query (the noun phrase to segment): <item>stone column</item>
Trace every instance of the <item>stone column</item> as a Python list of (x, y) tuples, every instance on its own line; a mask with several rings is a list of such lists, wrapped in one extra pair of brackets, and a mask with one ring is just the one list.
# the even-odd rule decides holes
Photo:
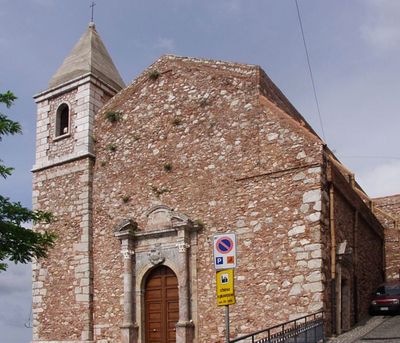
[(176, 343), (189, 343), (193, 341), (193, 323), (190, 319), (190, 298), (189, 289), (190, 291), (189, 265), (188, 261), (189, 257), (188, 250), (190, 248), (189, 239), (189, 233), (186, 226), (178, 231), (178, 240), (177, 245), (179, 254), (178, 258), (179, 272), (180, 277), (179, 280), (179, 320), (176, 326)]
[(121, 241), (121, 252), (123, 256), (124, 266), (124, 274), (123, 278), (124, 292), (124, 313), (123, 322), (121, 326), (121, 343), (133, 343), (137, 341), (134, 319), (134, 295), (133, 297), (134, 279), (133, 269), (134, 261), (134, 252), (132, 248), (132, 241), (129, 239), (125, 239)]
[(134, 237), (132, 228), (136, 227), (130, 222), (123, 223), (122, 227), (115, 232), (115, 236), (121, 241), (121, 253), (123, 257), (123, 286), (124, 292), (123, 307), (124, 305), (123, 321), (120, 327), (121, 329), (121, 343), (137, 343), (137, 336), (138, 328), (135, 322), (135, 315), (134, 288), (135, 282), (134, 265), (135, 261), (134, 254)]

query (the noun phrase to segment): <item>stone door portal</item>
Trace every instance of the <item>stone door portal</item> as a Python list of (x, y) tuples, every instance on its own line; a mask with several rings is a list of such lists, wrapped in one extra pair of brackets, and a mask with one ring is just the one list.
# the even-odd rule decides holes
[(195, 332), (196, 312), (197, 304), (196, 287), (190, 281), (195, 280), (196, 260), (197, 232), (202, 228), (190, 220), (187, 216), (164, 205), (159, 204), (151, 207), (145, 214), (147, 218), (144, 222), (141, 229), (133, 219), (125, 219), (115, 227), (114, 234), (120, 241), (120, 246), (123, 259), (123, 288), (124, 292), (123, 305), (123, 319), (121, 325), (121, 343), (193, 343)]
[(176, 343), (176, 325), (179, 319), (179, 306), (178, 283), (177, 277), (171, 269), (165, 266), (159, 266), (152, 270), (146, 279), (145, 294), (145, 319), (146, 343)]

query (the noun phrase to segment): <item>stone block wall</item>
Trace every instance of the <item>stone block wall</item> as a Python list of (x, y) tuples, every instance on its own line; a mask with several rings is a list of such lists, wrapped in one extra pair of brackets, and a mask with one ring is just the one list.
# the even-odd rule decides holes
[(370, 298), (371, 294), (378, 285), (384, 281), (384, 246), (383, 237), (373, 230), (368, 222), (360, 216), (358, 229), (357, 232), (357, 239), (359, 245), (357, 255), (357, 276), (358, 298), (358, 309), (359, 313), (358, 318), (361, 319), (368, 315), (368, 310), (370, 302)]
[[(34, 208), (52, 211), (58, 220), (50, 227), (60, 236), (48, 259), (34, 265), (34, 341), (76, 341), (119, 342), (126, 306), (126, 273), (121, 255), (121, 243), (114, 235), (114, 229), (124, 220), (132, 218), (144, 235), (148, 229), (146, 213), (155, 205), (163, 204), (205, 225), (190, 241), (189, 261), (191, 316), (194, 326), (195, 342), (218, 343), (224, 338), (223, 309), (217, 307), (212, 250), (213, 234), (235, 231), (238, 241), (238, 266), (235, 271), (236, 304), (231, 307), (231, 336), (235, 337), (321, 310), (327, 313), (327, 331), (331, 330), (333, 293), (330, 264), (332, 243), (329, 230), (329, 184), (324, 144), (258, 66), (164, 56), (140, 75), (133, 84), (116, 95), (97, 112), (111, 94), (94, 79), (79, 88), (79, 92), (60, 95), (47, 93), (39, 96), (38, 152), (34, 180)], [(337, 230), (336, 244), (346, 240), (356, 256), (347, 271), (351, 289), (359, 291), (351, 303), (352, 319), (365, 314), (364, 299), (381, 276), (368, 274), (371, 249), (381, 239), (365, 205), (346, 182), (336, 176), (335, 214)], [(71, 136), (58, 144), (51, 136), (52, 115), (59, 101), (74, 101)], [(137, 257), (138, 265), (147, 261), (146, 249), (155, 241), (149, 240), (140, 245)], [(376, 270), (382, 267), (382, 249), (380, 244), (372, 253)], [(166, 242), (171, 249), (166, 256), (177, 254), (172, 235)], [(144, 323), (136, 317), (141, 343)], [(116, 121), (108, 120), (110, 111), (119, 113)], [(44, 125), (49, 128), (46, 140), (42, 136)], [(135, 299), (143, 294), (139, 286)]]
[[(76, 91), (70, 93), (58, 95), (54, 101), (43, 100), (38, 103), (36, 136), (36, 165), (43, 165), (48, 163), (49, 159), (57, 158), (57, 156), (64, 156), (72, 153), (73, 149), (73, 145), (71, 140), (66, 140), (64, 139), (53, 142), (56, 134), (56, 112), (58, 107), (63, 103), (67, 104), (70, 110), (70, 130), (69, 135), (74, 135), (75, 127), (76, 113), (71, 108), (71, 104), (75, 102)], [(54, 115), (50, 115), (53, 111)]]
[(394, 195), (392, 196), (384, 197), (373, 199), (373, 203), (376, 210), (375, 212), (385, 229), (385, 251), (386, 261), (385, 265), (386, 269), (386, 280), (400, 280), (400, 195)]
[[(343, 257), (344, 261), (340, 267), (342, 269), (344, 282), (348, 283), (351, 295), (349, 303), (346, 305), (350, 307), (345, 310), (350, 312), (350, 326), (355, 324), (358, 311), (356, 308), (357, 301), (353, 295), (358, 291), (355, 284), (355, 276), (356, 272), (355, 267), (355, 263), (353, 253), (358, 247), (355, 237), (355, 210), (352, 204), (348, 202), (345, 196), (340, 192), (344, 190), (336, 188), (334, 195), (334, 222), (336, 234), (336, 249), (338, 249), (340, 243), (347, 242), (346, 253), (350, 254)], [(338, 263), (342, 263), (339, 261), (339, 256), (337, 255), (336, 259)], [(338, 265), (336, 269), (340, 268)], [(340, 285), (336, 285), (337, 288)]]
[[(37, 113), (36, 144), (36, 156), (34, 170), (49, 167), (55, 164), (64, 163), (92, 152), (93, 129), (95, 115), (99, 110), (111, 97), (116, 92), (103, 84), (93, 76), (88, 75), (77, 79), (60, 87), (43, 92), (35, 96), (35, 100), (38, 106)], [(58, 107), (63, 104), (67, 104), (69, 108), (70, 114), (69, 131), (67, 135), (56, 137), (56, 114)]]
[[(225, 63), (175, 58), (167, 56), (145, 71), (133, 84), (113, 98), (97, 116), (95, 133), (97, 140), (93, 190), (94, 218), (95, 303), (94, 308), (96, 339), (117, 339), (122, 318), (122, 269), (119, 244), (112, 231), (122, 219), (133, 218), (141, 229), (145, 227), (145, 212), (154, 204), (163, 203), (185, 214), (192, 220), (200, 219), (205, 225), (198, 235), (196, 270), (197, 279), (192, 280), (191, 295), (197, 294), (197, 311), (192, 314), (197, 342), (217, 342), (224, 337), (223, 309), (216, 306), (215, 281), (212, 254), (212, 235), (223, 232), (236, 232), (238, 239), (238, 266), (236, 272), (237, 304), (231, 307), (232, 337), (323, 309), (324, 278), (322, 271), (323, 242), (321, 236), (321, 219), (322, 197), (321, 186), (322, 142), (295, 118), (284, 113), (280, 105), (260, 94), (258, 83), (261, 76), (257, 67)], [(112, 123), (105, 118), (107, 111), (119, 111), (122, 117), (121, 121)], [(158, 70), (160, 77), (153, 79), (148, 75), (151, 70)]]
[(34, 173), (34, 209), (50, 211), (54, 215), (55, 221), (48, 225), (36, 225), (35, 230), (49, 229), (58, 236), (54, 248), (50, 249), (48, 258), (36, 262), (33, 266), (33, 314), (34, 322), (33, 341), (57, 341), (84, 340), (90, 338), (92, 290), (90, 247), (90, 231), (91, 159), (86, 159)]
[[(362, 319), (368, 314), (368, 310), (371, 292), (382, 282), (384, 265), (383, 254), (383, 229), (379, 222), (351, 184), (348, 178), (330, 162), (327, 172), (326, 196), (328, 207), (333, 206), (333, 213), (329, 217), (330, 221), (327, 234), (327, 248), (326, 258), (324, 262), (327, 279), (326, 300), (326, 319), (332, 323), (332, 332), (328, 330), (328, 334), (337, 332), (339, 324), (342, 330), (347, 330), (357, 322)], [(339, 291), (343, 299), (341, 310), (338, 304)], [(346, 249), (340, 252), (339, 247), (346, 242)], [(336, 241), (332, 242), (332, 226), (333, 232)], [(331, 249), (335, 249), (333, 258)], [(332, 267), (332, 258), (336, 259)]]

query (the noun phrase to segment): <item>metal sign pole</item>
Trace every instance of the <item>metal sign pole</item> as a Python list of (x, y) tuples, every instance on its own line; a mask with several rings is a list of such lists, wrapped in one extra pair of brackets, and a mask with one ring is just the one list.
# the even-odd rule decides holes
[(226, 333), (226, 343), (229, 343), (230, 341), (230, 329), (229, 312), (229, 305), (226, 305), (225, 308), (225, 315)]

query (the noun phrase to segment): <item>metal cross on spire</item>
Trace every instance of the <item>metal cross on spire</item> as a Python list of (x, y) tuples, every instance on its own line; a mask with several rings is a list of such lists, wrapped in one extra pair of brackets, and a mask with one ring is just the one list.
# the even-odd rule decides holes
[(92, 3), (89, 7), (91, 7), (91, 22), (94, 22), (94, 8), (96, 4), (93, 0)]

